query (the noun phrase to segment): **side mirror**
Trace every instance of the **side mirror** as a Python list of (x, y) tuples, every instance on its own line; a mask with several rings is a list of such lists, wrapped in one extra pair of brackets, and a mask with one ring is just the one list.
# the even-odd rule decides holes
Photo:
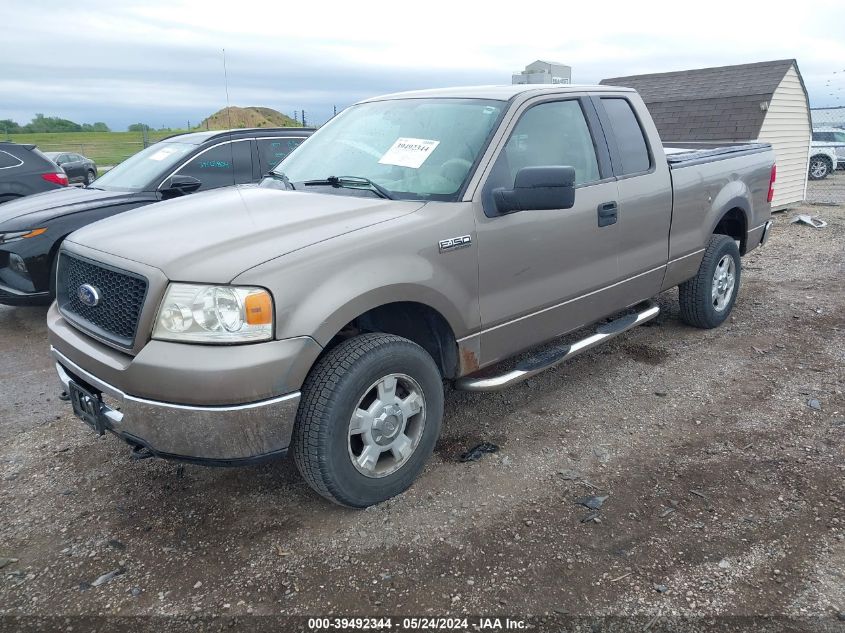
[(174, 175), (167, 179), (159, 188), (164, 197), (173, 197), (186, 195), (195, 192), (201, 187), (202, 183), (199, 179), (191, 176), (179, 175)]
[(538, 166), (521, 168), (516, 176), (513, 189), (497, 188), (492, 191), (497, 212), (502, 215), (525, 210), (544, 210), (567, 209), (574, 205), (575, 191), (575, 169), (570, 166)]

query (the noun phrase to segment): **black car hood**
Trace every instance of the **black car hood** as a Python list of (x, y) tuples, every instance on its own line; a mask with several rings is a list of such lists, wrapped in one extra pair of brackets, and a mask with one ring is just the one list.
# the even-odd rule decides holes
[(36, 228), (32, 223), (40, 224), (58, 217), (97, 207), (118, 204), (124, 201), (128, 202), (144, 194), (122, 191), (109, 191), (87, 188), (68, 187), (36, 194), (0, 204), (0, 229), (5, 230)]

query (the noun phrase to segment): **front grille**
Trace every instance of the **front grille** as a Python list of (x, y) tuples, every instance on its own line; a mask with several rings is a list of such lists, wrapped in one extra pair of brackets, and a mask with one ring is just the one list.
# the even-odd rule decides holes
[[(130, 349), (134, 343), (140, 316), (149, 284), (143, 276), (63, 252), (60, 256), (57, 276), (57, 301), (62, 314), (81, 327), (106, 340)], [(80, 288), (87, 284), (95, 289), (100, 298), (96, 305), (86, 305), (80, 298)]]

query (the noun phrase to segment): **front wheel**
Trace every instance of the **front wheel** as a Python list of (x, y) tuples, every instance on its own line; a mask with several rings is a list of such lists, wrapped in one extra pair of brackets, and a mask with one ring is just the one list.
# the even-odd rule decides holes
[(810, 180), (818, 180), (826, 178), (832, 172), (832, 166), (831, 162), (827, 157), (821, 156), (813, 156), (810, 160), (808, 176)]
[(680, 316), (684, 322), (698, 328), (711, 329), (720, 325), (727, 319), (734, 305), (739, 288), (741, 271), (741, 263), (739, 249), (734, 239), (725, 235), (713, 235), (708, 244), (696, 276), (679, 285)]
[(85, 185), (87, 186), (91, 184), (96, 178), (96, 176), (93, 170), (89, 170), (86, 175), (85, 180)]
[(406, 490), (418, 476), (433, 451), (440, 429), (443, 413), (443, 384), (438, 368), (429, 354), (411, 341), (394, 335), (366, 334), (346, 340), (330, 351), (315, 365), (304, 384), (292, 441), (293, 457), (302, 476), (318, 493), (339, 504), (354, 507), (365, 507), (384, 501)]

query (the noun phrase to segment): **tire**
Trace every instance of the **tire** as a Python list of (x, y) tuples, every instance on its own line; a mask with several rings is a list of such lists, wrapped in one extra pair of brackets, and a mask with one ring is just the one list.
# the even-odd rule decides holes
[(361, 508), (379, 503), (405, 491), (422, 471), (439, 435), (443, 414), (443, 383), (438, 368), (429, 354), (418, 345), (399, 336), (383, 334), (365, 334), (347, 340), (328, 352), (317, 362), (304, 383), (292, 440), (293, 457), (302, 476), (315, 491), (334, 502), (348, 507)]
[(58, 246), (53, 248), (54, 249), (50, 266), (50, 275), (48, 288), (50, 293), (48, 298), (50, 304), (56, 299), (56, 289), (57, 273), (59, 250)]
[(811, 180), (820, 180), (826, 178), (833, 170), (832, 162), (827, 156), (811, 156), (809, 163), (808, 178)]
[(91, 184), (96, 178), (96, 173), (92, 170), (88, 170), (90, 171), (87, 171), (84, 183), (87, 186)]
[(734, 239), (725, 235), (713, 235), (710, 239), (696, 276), (679, 285), (680, 318), (686, 323), (697, 328), (711, 329), (719, 326), (727, 319), (734, 305), (739, 290), (741, 274), (741, 263), (739, 249)]

